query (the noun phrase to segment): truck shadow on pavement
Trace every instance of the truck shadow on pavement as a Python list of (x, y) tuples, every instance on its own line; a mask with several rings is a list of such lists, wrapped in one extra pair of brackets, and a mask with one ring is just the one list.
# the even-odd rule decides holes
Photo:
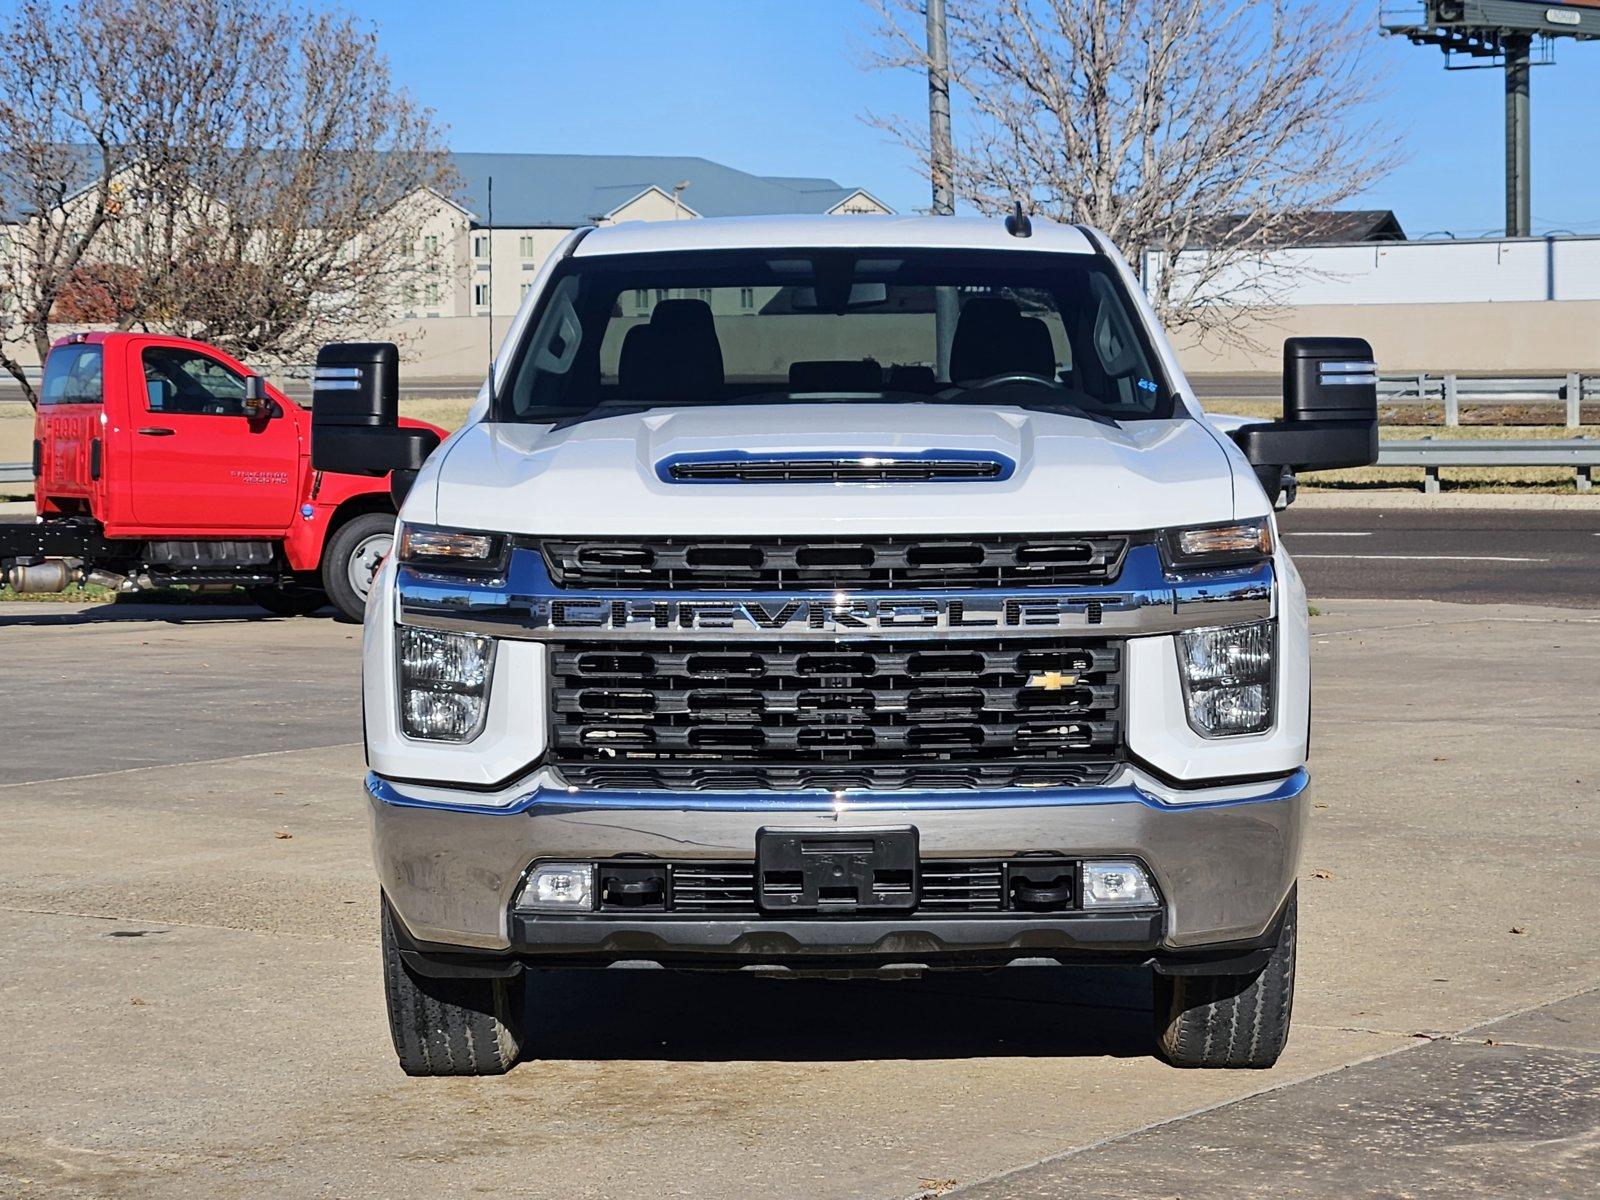
[(942, 972), (902, 981), (783, 979), (646, 970), (540, 971), (531, 974), (524, 1057), (533, 1060), (806, 1061), (1093, 1056), (1146, 1058), (1152, 1051), (1150, 973), (1143, 968), (1017, 967), (992, 973)]
[(17, 601), (0, 604), (0, 627), (60, 627), (127, 622), (146, 622), (176, 625), (252, 624), (302, 621), (331, 622), (336, 619), (333, 608), (325, 608), (308, 617), (279, 617), (250, 605), (107, 603), (84, 607), (48, 602)]

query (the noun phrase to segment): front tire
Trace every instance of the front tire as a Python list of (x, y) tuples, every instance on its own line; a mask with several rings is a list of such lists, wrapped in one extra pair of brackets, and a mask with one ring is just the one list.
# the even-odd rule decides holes
[(363, 620), (366, 600), (378, 568), (392, 548), (395, 517), (390, 513), (375, 512), (359, 514), (340, 526), (329, 541), (323, 555), (322, 578), (328, 597), (346, 619), (358, 623)]
[(1283, 1051), (1290, 1029), (1296, 955), (1297, 893), (1292, 891), (1281, 923), (1278, 941), (1267, 963), (1257, 973), (1242, 975), (1155, 976), (1155, 1020), (1159, 1054), (1169, 1063), (1177, 1067), (1264, 1068), (1273, 1066)]
[(504, 1074), (516, 1064), (521, 1053), (524, 991), (522, 979), (446, 979), (413, 973), (401, 957), (394, 916), (386, 897), (381, 903), (381, 939), (387, 1011), (395, 1051), (405, 1074), (416, 1076)]

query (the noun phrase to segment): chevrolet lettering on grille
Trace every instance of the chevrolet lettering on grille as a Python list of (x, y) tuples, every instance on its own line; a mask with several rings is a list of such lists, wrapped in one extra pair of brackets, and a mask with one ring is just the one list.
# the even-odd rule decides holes
[(609, 630), (776, 632), (803, 631), (870, 632), (900, 630), (1062, 628), (1069, 616), (1090, 624), (1097, 623), (1102, 606), (1099, 601), (1066, 600), (1054, 597), (1024, 596), (977, 600), (930, 598), (752, 601), (580, 599), (556, 599), (535, 606), (535, 623), (543, 607), (548, 627), (558, 631)]

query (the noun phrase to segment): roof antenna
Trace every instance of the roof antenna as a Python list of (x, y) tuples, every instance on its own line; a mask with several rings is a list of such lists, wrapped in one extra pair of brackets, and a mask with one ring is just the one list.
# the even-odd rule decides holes
[(1032, 233), (1031, 219), (1024, 213), (1020, 199), (1014, 201), (1014, 211), (1005, 218), (1005, 228), (1007, 233), (1014, 237), (1023, 238), (1031, 237)]
[(487, 381), (489, 420), (498, 419), (496, 398), (494, 322), (493, 318), (494, 290), (494, 257), (493, 178), (491, 173), (487, 180), (488, 269), (487, 274), (488, 300), (488, 372)]

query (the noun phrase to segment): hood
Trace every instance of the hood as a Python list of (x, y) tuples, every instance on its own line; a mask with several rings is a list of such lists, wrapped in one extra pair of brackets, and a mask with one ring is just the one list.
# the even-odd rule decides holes
[[(1119, 428), (1082, 418), (1015, 409), (933, 404), (790, 404), (655, 409), (586, 421), (570, 427), (484, 423), (461, 430), (434, 459), (407, 505), (407, 518), (446, 526), (556, 535), (951, 533), (1132, 531), (1231, 519), (1234, 515), (1233, 478), (1228, 458), (1213, 432), (1195, 418), (1130, 422)], [(813, 459), (831, 456), (967, 460), (1001, 464), (990, 477), (908, 482), (687, 482), (672, 480), (671, 462), (782, 457)]]

